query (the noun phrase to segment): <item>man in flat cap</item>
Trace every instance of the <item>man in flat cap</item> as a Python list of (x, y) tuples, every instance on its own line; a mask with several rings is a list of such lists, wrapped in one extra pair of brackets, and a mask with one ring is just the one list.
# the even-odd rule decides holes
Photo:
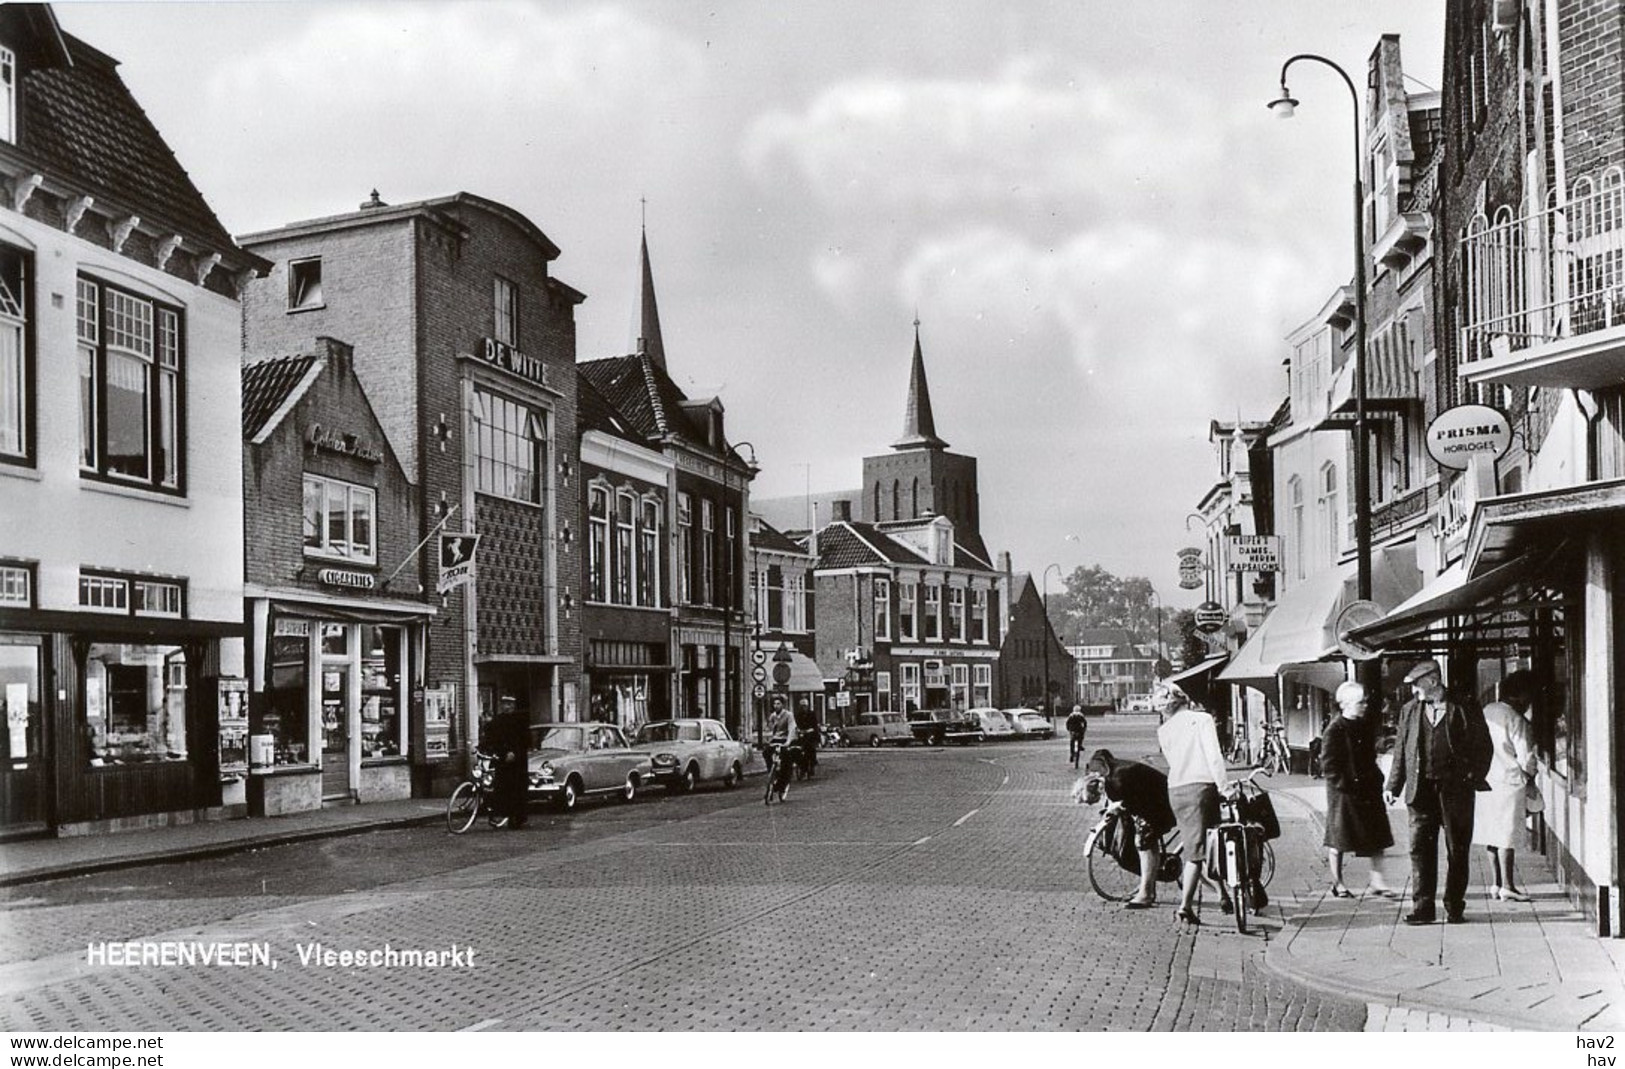
[(1443, 899), (1448, 923), (1463, 922), (1476, 792), (1489, 789), (1485, 777), (1492, 759), (1492, 744), (1484, 718), (1447, 698), (1439, 662), (1429, 659), (1414, 666), (1403, 679), (1415, 696), (1402, 708), (1392, 762), (1383, 797), (1390, 806), (1401, 796), (1409, 810), (1412, 910), (1403, 919), (1410, 925), (1434, 923), (1438, 868), (1438, 839), (1442, 827), (1448, 864)]

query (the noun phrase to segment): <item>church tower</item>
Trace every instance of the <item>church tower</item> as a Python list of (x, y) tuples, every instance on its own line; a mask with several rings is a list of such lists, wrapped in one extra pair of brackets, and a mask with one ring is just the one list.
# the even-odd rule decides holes
[(863, 459), (863, 498), (859, 514), (872, 523), (908, 522), (936, 515), (945, 516), (954, 523), (956, 541), (986, 559), (987, 552), (979, 530), (979, 495), (976, 459), (948, 452), (948, 445), (936, 431), (920, 341), (919, 322), (916, 318), (914, 345), (902, 435), (891, 445), (892, 452)]

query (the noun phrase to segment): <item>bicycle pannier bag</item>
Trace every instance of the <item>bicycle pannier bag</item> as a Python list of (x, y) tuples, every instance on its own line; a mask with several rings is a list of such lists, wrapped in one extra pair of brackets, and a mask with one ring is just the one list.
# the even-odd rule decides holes
[(1262, 829), (1263, 838), (1267, 840), (1278, 838), (1281, 834), (1281, 826), (1272, 801), (1267, 793), (1260, 791), (1250, 791), (1242, 800), (1240, 806), (1240, 815), (1245, 822), (1259, 825)]
[(1111, 817), (1108, 826), (1102, 833), (1106, 838), (1107, 849), (1122, 868), (1136, 875), (1140, 873), (1139, 853), (1136, 844), (1136, 828), (1134, 820), (1127, 813), (1119, 812)]

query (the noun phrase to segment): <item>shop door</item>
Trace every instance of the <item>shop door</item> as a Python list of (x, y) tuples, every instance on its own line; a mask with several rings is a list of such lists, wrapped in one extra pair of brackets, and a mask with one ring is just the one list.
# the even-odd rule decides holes
[(348, 800), (351, 796), (349, 749), (349, 666), (325, 664), (322, 673), (322, 787), (324, 801)]
[(34, 637), (8, 638), (0, 635), (0, 712), (4, 713), (4, 734), (0, 736), (0, 752), (5, 756), (0, 771), (0, 829), (51, 823), (48, 758), (45, 748), (45, 715), (42, 686), (42, 644)]

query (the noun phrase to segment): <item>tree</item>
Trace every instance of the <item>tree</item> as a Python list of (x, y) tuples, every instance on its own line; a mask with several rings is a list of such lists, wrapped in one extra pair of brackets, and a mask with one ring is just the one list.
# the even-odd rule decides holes
[(1172, 637), (1176, 635), (1186, 668), (1212, 656), (1211, 647), (1197, 628), (1194, 610), (1182, 609), (1174, 613), (1172, 619)]
[(1157, 606), (1151, 581), (1143, 577), (1120, 578), (1097, 565), (1076, 568), (1065, 580), (1065, 591), (1051, 594), (1049, 601), (1050, 619), (1064, 644), (1077, 644), (1081, 630), (1092, 628), (1125, 628), (1143, 641), (1157, 634)]

